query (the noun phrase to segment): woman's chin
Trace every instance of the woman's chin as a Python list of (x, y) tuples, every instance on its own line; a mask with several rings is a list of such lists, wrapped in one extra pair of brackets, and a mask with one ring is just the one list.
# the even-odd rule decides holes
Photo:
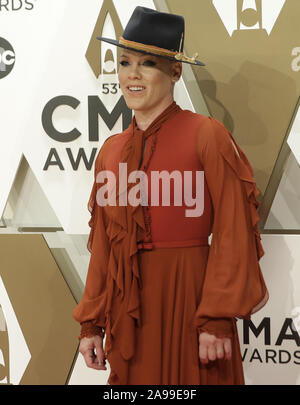
[(131, 100), (125, 99), (127, 105), (129, 109), (137, 111), (141, 110), (145, 110), (146, 107), (144, 103), (140, 102), (137, 100)]

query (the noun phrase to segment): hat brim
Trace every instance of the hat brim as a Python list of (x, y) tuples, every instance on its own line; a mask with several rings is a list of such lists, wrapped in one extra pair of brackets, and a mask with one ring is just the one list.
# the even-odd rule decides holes
[(160, 55), (152, 52), (143, 51), (136, 49), (133, 47), (126, 46), (122, 44), (120, 44), (118, 40), (102, 37), (96, 37), (96, 39), (112, 44), (118, 46), (122, 48), (129, 49), (134, 51), (152, 55), (161, 57), (166, 58), (172, 61), (177, 61), (194, 65), (202, 66), (206, 66), (205, 65), (203, 62), (196, 60), (193, 62), (191, 62), (183, 60), (178, 60), (174, 57), (164, 55)]

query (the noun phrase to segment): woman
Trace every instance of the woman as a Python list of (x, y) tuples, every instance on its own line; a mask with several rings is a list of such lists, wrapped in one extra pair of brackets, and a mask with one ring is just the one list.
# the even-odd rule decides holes
[[(245, 384), (236, 323), (236, 318), (250, 319), (250, 315), (260, 309), (269, 298), (258, 261), (264, 253), (258, 231), (257, 194), (252, 168), (245, 155), (226, 128), (218, 120), (181, 109), (173, 99), (174, 84), (181, 78), (182, 62), (200, 66), (204, 63), (183, 55), (184, 21), (182, 17), (137, 6), (119, 41), (99, 37), (99, 39), (122, 47), (119, 72), (120, 86), (127, 104), (134, 112), (132, 123), (124, 132), (108, 137), (98, 154), (95, 165), (95, 179), (89, 202), (91, 232), (87, 243), (91, 256), (84, 294), (73, 315), (81, 325), (80, 350), (88, 367), (106, 371), (105, 360), (107, 356), (111, 369), (108, 384)], [(151, 197), (156, 197), (151, 174), (163, 171), (180, 173), (204, 171), (203, 193), (204, 211), (196, 216), (186, 216), (187, 203), (163, 205), (150, 205)], [(133, 191), (134, 184), (127, 181), (124, 187), (124, 172), (119, 171), (119, 162), (125, 163), (128, 175), (137, 169), (147, 174), (148, 183), (139, 205), (120, 205), (121, 198)], [(106, 170), (116, 174), (117, 183), (108, 187), (108, 193), (117, 190), (117, 204), (102, 204), (104, 197), (100, 189), (106, 181), (96, 175)], [(200, 188), (191, 181), (189, 191), (194, 196)], [(141, 204), (146, 194), (149, 205)], [(212, 231), (213, 237), (210, 246), (207, 240)], [(175, 183), (169, 194), (174, 197)], [(106, 336), (105, 347), (103, 351), (104, 332)]]

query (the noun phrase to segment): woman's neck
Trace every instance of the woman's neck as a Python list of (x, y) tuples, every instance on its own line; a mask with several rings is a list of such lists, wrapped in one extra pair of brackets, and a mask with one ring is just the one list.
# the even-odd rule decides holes
[(150, 110), (134, 110), (134, 114), (136, 122), (137, 125), (140, 130), (145, 131), (156, 118), (169, 106), (170, 106), (174, 99), (171, 99), (166, 101), (166, 102), (161, 104), (157, 107)]

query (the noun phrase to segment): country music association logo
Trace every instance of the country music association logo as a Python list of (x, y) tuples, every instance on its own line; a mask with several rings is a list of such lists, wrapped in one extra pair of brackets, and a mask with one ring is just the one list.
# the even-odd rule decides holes
[(285, 364), (300, 364), (300, 307), (294, 307), (291, 312), (291, 316), (282, 318), (279, 325), (277, 319), (267, 316), (258, 321), (255, 321), (243, 319), (241, 326), (242, 344), (241, 353), (243, 362), (258, 364), (276, 364), (280, 365)]
[(104, 0), (88, 45), (86, 53), (86, 58), (95, 76), (103, 75), (116, 74), (118, 70), (118, 64), (117, 62), (121, 52), (121, 48), (112, 45), (96, 39), (97, 36), (109, 37), (113, 39), (117, 39), (123, 34), (123, 28), (119, 16), (112, 0)]
[[(94, 75), (98, 80), (98, 84), (100, 88), (100, 96), (96, 95), (88, 95), (88, 142), (99, 142), (99, 115), (108, 129), (111, 131), (121, 116), (122, 120), (122, 130), (126, 129), (130, 124), (132, 119), (132, 110), (128, 108), (121, 92), (117, 76), (118, 68), (118, 59), (120, 55), (120, 48), (105, 43), (96, 39), (97, 36), (105, 36), (113, 38), (117, 38), (122, 35), (123, 29), (117, 12), (112, 0), (104, 0), (88, 45), (85, 56), (90, 67)], [(42, 125), (45, 132), (49, 137), (57, 142), (64, 143), (72, 142), (83, 135), (77, 127), (66, 133), (59, 131), (55, 126), (53, 119), (55, 109), (62, 106), (67, 106), (75, 110), (82, 103), (78, 99), (70, 95), (59, 95), (48, 101), (44, 107), (42, 113)], [(79, 147), (76, 157), (74, 148), (66, 148), (66, 154), (72, 169), (77, 171), (81, 162), (84, 164), (87, 170), (91, 170), (99, 148), (93, 148), (89, 157), (83, 147)], [(65, 170), (61, 157), (55, 147), (51, 147), (42, 170), (47, 171), (52, 166), (62, 171)], [(109, 104), (113, 104), (113, 108), (109, 108)]]
[(273, 1), (265, 0), (211, 0), (222, 21), (228, 33), (232, 37), (237, 36), (244, 31), (257, 30), (266, 36), (270, 35), (281, 12), (287, 0), (271, 0)]

